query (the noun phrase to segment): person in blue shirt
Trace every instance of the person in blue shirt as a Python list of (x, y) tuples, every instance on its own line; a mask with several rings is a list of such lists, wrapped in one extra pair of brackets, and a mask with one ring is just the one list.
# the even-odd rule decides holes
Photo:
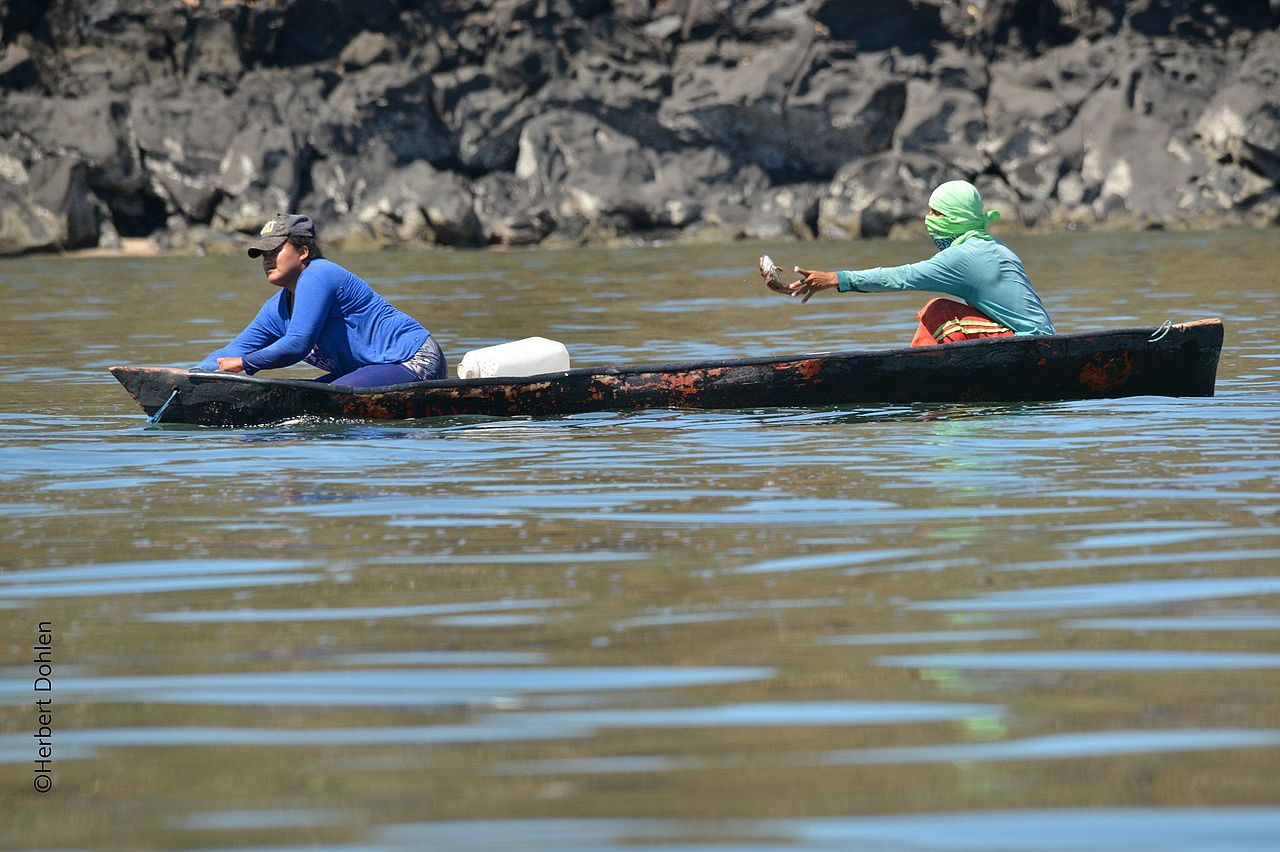
[(323, 258), (312, 220), (301, 214), (276, 214), (247, 249), (251, 258), (261, 257), (266, 279), (281, 290), (269, 297), (252, 322), (226, 346), (210, 354), (194, 369), (253, 374), (260, 370), (286, 367), (302, 360), (327, 372), (316, 381), (351, 387), (375, 387), (446, 378), (446, 360), (437, 342), (419, 322), (393, 307), (360, 278), (344, 268)]
[(924, 225), (939, 252), (921, 262), (892, 267), (831, 272), (794, 268), (801, 279), (789, 285), (790, 294), (807, 300), (818, 291), (835, 288), (840, 292), (926, 291), (945, 294), (950, 297), (933, 299), (917, 314), (919, 323), (911, 346), (932, 345), (973, 338), (1055, 334), (1055, 327), (1030, 281), (1018, 255), (987, 232), (988, 223), (1000, 218), (996, 211), (985, 211), (978, 191), (971, 183), (956, 180), (943, 183), (932, 192)]

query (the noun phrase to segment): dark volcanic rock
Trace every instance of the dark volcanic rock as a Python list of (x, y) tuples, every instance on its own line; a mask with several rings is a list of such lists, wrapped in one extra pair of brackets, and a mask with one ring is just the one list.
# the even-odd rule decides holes
[(398, 58), (398, 48), (395, 42), (383, 33), (364, 31), (353, 38), (342, 50), (339, 56), (339, 63), (343, 71), (351, 71), (361, 69), (379, 63), (391, 61)]
[(333, 155), (314, 160), (310, 165), (306, 182), (310, 190), (298, 204), (298, 209), (308, 210), (318, 222), (333, 222), (352, 214), (362, 203), (370, 190), (382, 185), (397, 166), (395, 154), (384, 144), (375, 142), (360, 156)]
[(894, 138), (895, 147), (903, 151), (929, 153), (942, 159), (961, 173), (978, 174), (986, 168), (987, 160), (980, 146), (987, 133), (984, 99), (989, 82), (985, 66), (972, 56), (948, 49), (931, 66), (927, 77), (908, 80), (906, 107), (897, 126)]
[(382, 186), (368, 193), (357, 216), (376, 236), (389, 242), (412, 242), (462, 246), (482, 245), (483, 231), (475, 212), (473, 195), (465, 179), (451, 172), (439, 172), (424, 161), (417, 161), (406, 167), (393, 171)]
[(687, 143), (719, 146), (741, 163), (752, 162), (778, 178), (829, 177), (845, 163), (888, 147), (906, 104), (906, 82), (891, 77), (875, 59), (846, 59), (829, 53), (817, 43), (797, 40), (768, 44), (734, 43), (690, 46), (677, 54), (672, 96), (661, 106), (659, 120)]
[(138, 90), (131, 102), (131, 122), (155, 195), (164, 200), (172, 212), (180, 213), (188, 223), (209, 223), (220, 196), (219, 178), (224, 154), (230, 148), (235, 133), (245, 122), (244, 110), (217, 89), (196, 86), (179, 89), (157, 89), (149, 87)]
[(179, 48), (186, 36), (189, 22), (186, 9), (182, 4), (151, 0), (124, 3), (113, 0), (83, 0), (50, 4), (45, 21), (51, 40), (60, 48), (57, 72), (45, 75), (56, 93), (76, 96), (90, 94), (105, 88), (125, 94), (137, 86), (163, 83), (176, 77)]
[(194, 250), (255, 229), (273, 212), (299, 208), (316, 217), (326, 235), (363, 247), (406, 241), (462, 245), (673, 237), (773, 239), (916, 233), (924, 199), (934, 183), (957, 176), (974, 180), (1003, 207), (1007, 222), (1035, 227), (1273, 223), (1280, 212), (1280, 4), (1272, 0), (1196, 3), (1185, 0), (446, 0), (428, 4), (399, 0), (132, 0), (0, 0), (0, 254), (150, 235), (159, 244)]
[(481, 69), (465, 68), (438, 75), (433, 78), (438, 92), (437, 101), (442, 104), (441, 112), (455, 140), (457, 156), (464, 169), (481, 174), (498, 170), (511, 170), (515, 165), (519, 138), (525, 122), (539, 113), (540, 108), (523, 87), (508, 89), (495, 85), (491, 77)]
[(251, 118), (248, 125), (231, 140), (220, 162), (215, 186), (220, 198), (215, 213), (214, 223), (222, 230), (248, 233), (257, 231), (266, 220), (276, 213), (297, 209), (305, 172), (304, 143), (299, 133), (282, 124), (263, 123)]
[(23, 93), (7, 96), (0, 111), (0, 137), (27, 140), (33, 150), (49, 154), (75, 153), (90, 167), (95, 183), (126, 191), (137, 191), (143, 184), (141, 168), (128, 120), (129, 107), (126, 101), (108, 94), (87, 98), (51, 98)]
[(39, 78), (39, 71), (31, 51), (23, 44), (15, 43), (0, 48), (0, 87), (15, 89), (29, 88), (35, 85)]
[(542, 242), (553, 231), (555, 220), (547, 204), (527, 182), (507, 172), (493, 172), (477, 181), (473, 186), (475, 197), (475, 211), (480, 224), (484, 242), (509, 246), (533, 245)]
[(0, 254), (18, 254), (32, 251), (73, 249), (97, 245), (99, 236), (99, 206), (88, 187), (87, 168), (76, 159), (60, 158), (43, 159), (28, 171), (0, 153), (0, 165), (4, 179), (0, 186)]
[(428, 73), (407, 63), (395, 63), (369, 67), (344, 76), (329, 95), (321, 109), (321, 118), (316, 128), (314, 143), (321, 155), (338, 154), (359, 155), (373, 142), (383, 143), (394, 153), (398, 163), (406, 164), (420, 158), (435, 164), (452, 159), (453, 149), (449, 132), (437, 114), (433, 103), (434, 87)]
[[(24, 169), (44, 159), (84, 164), (88, 189), (108, 205), (112, 229), (128, 235), (146, 233), (153, 228), (155, 219), (163, 216), (163, 207), (151, 193), (147, 174), (132, 131), (128, 103), (117, 96), (105, 93), (85, 98), (61, 98), (21, 93), (7, 96), (0, 111), (0, 143), (7, 141), (8, 150), (15, 153)], [(50, 246), (59, 245), (58, 229), (44, 229)], [(33, 192), (33, 187), (28, 182), (18, 194)], [(28, 202), (37, 203), (27, 194)]]
[(946, 36), (939, 4), (922, 3), (917, 0), (882, 0), (872, 3), (855, 0), (821, 0), (815, 4), (812, 12), (814, 19), (825, 27), (835, 39), (851, 41), (864, 51), (882, 51), (894, 47), (910, 52), (926, 52)]
[(827, 184), (813, 182), (787, 185), (760, 191), (748, 204), (749, 215), (744, 225), (744, 236), (753, 239), (771, 240), (784, 239), (812, 239), (817, 235), (819, 203), (827, 190)]
[(646, 151), (633, 139), (589, 116), (564, 110), (553, 110), (530, 121), (521, 134), (515, 173), (544, 197), (557, 199), (558, 216), (567, 219), (581, 217), (613, 230), (649, 227), (653, 221), (649, 188), (656, 175), (653, 155)]
[(919, 232), (924, 239), (923, 221), (930, 192), (940, 183), (956, 176), (934, 158), (916, 153), (885, 152), (861, 160), (842, 169), (831, 183), (828, 193), (819, 203), (818, 224), (819, 236), (825, 238), (875, 237), (889, 236), (895, 225), (920, 220)]
[(1216, 160), (1236, 162), (1273, 182), (1280, 182), (1280, 33), (1273, 32), (1257, 39), (1242, 63), (1213, 96), (1195, 126), (1195, 133), (1203, 149)]
[(550, 81), (538, 92), (538, 98), (548, 108), (563, 108), (591, 115), (654, 149), (667, 150), (677, 145), (658, 118), (659, 107), (672, 89), (672, 71), (666, 59), (647, 49), (638, 56), (616, 50), (589, 50), (573, 58), (563, 76)]
[(393, 31), (399, 23), (401, 11), (409, 4), (400, 0), (362, 0), (358, 3), (341, 0), (275, 0), (269, 3), (243, 3), (248, 7), (247, 36), (266, 65), (297, 66), (334, 58), (359, 34), (366, 31), (377, 33)]
[(206, 83), (230, 90), (245, 72), (236, 32), (228, 21), (213, 19), (205, 19), (195, 23), (186, 52), (184, 71), (186, 79), (191, 82)]
[(1266, 0), (1237, 0), (1233, 2), (1187, 2), (1183, 0), (1141, 0), (1125, 4), (1124, 23), (1134, 30), (1147, 35), (1158, 36), (1169, 34), (1193, 40), (1220, 41), (1241, 30), (1259, 30), (1275, 25), (1277, 8)]
[(1181, 219), (1180, 202), (1206, 170), (1208, 165), (1193, 144), (1191, 128), (1204, 109), (1223, 74), (1223, 63), (1214, 48), (1172, 44), (1166, 48), (1136, 48), (1123, 62), (1115, 74), (1082, 107), (1068, 133), (1075, 132), (1082, 141), (1083, 155), (1079, 173), (1097, 218), (1129, 219), (1140, 226)]
[(1048, 51), (1032, 62), (1000, 61), (991, 65), (991, 80), (986, 104), (987, 132), (980, 145), (987, 157), (1024, 199), (1045, 200), (1057, 192), (1060, 178), (1079, 171), (1083, 158), (1083, 141), (1078, 125), (1068, 134), (1083, 103), (1106, 84), (1114, 72), (1116, 61), (1113, 50), (1080, 43)]
[[(222, 149), (218, 154), (216, 188), (218, 196), (212, 222), (218, 229), (248, 233), (257, 231), (265, 219), (277, 212), (295, 209), (308, 189), (314, 151), (312, 143), (324, 99), (324, 78), (317, 75), (298, 75), (283, 69), (259, 69), (245, 74), (228, 101), (218, 101), (228, 126), (217, 133)], [(351, 196), (346, 191), (337, 193), (343, 214), (351, 210)], [(353, 171), (374, 168), (375, 156), (353, 164)]]

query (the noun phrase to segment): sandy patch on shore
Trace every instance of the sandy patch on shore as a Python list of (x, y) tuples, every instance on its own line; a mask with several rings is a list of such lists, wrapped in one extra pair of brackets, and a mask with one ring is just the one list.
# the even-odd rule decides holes
[(119, 247), (94, 247), (67, 252), (68, 256), (81, 257), (154, 257), (164, 254), (156, 244), (147, 238), (139, 237), (121, 238)]

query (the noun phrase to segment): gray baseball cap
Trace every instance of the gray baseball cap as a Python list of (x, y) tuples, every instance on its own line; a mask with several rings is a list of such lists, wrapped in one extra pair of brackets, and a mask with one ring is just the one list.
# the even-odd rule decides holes
[(262, 228), (257, 239), (252, 242), (247, 251), (250, 258), (258, 258), (261, 254), (277, 249), (291, 236), (316, 238), (316, 232), (314, 224), (310, 218), (304, 215), (279, 213), (272, 217)]

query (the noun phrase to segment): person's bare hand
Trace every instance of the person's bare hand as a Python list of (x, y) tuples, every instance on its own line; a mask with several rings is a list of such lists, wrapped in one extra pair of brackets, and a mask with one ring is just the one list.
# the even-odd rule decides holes
[(794, 269), (795, 273), (801, 276), (799, 280), (789, 285), (792, 297), (801, 296), (803, 305), (817, 292), (827, 289), (835, 288), (838, 283), (837, 273), (831, 272), (803, 269), (797, 266)]
[(217, 360), (217, 372), (239, 373), (244, 371), (242, 358), (238, 357), (219, 357)]

